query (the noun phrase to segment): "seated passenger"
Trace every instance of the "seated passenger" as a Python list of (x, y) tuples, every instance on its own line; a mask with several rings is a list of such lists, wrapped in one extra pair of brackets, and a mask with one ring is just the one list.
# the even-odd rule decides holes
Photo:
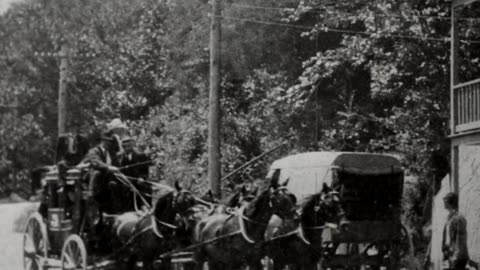
[[(135, 143), (131, 137), (125, 137), (122, 141), (123, 153), (120, 158), (120, 162), (121, 172), (128, 177), (132, 177), (131, 180), (135, 187), (144, 197), (144, 199), (148, 201), (147, 197), (151, 195), (152, 191), (151, 189), (151, 185), (146, 183), (140, 182), (147, 179), (149, 175), (149, 168), (151, 161), (148, 156), (135, 147)], [(135, 207), (133, 198), (136, 197), (136, 202), (137, 209), (141, 209), (144, 204), (143, 200), (141, 200), (137, 193), (134, 197), (134, 193), (129, 189), (128, 194), (126, 210), (131, 211), (135, 210)]]

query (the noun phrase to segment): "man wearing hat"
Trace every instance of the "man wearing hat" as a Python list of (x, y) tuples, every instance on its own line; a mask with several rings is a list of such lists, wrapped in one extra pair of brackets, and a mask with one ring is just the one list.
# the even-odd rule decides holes
[(119, 172), (118, 165), (118, 160), (116, 154), (119, 147), (118, 142), (114, 136), (112, 131), (109, 129), (102, 133), (100, 143), (89, 150), (83, 162), (90, 163), (93, 170), (91, 171), (90, 176), (92, 186), (90, 188), (93, 194), (92, 195), (99, 205), (100, 211), (110, 213), (115, 211), (115, 207), (111, 202), (114, 196), (113, 192), (109, 188), (109, 182), (116, 180), (114, 174)]
[[(151, 164), (151, 160), (145, 154), (135, 147), (135, 142), (131, 137), (127, 136), (122, 139), (122, 143), (123, 153), (120, 158), (120, 162), (121, 172), (128, 177), (132, 177), (136, 188), (143, 194), (151, 194), (151, 186), (145, 183), (141, 183), (141, 181), (147, 179), (149, 175), (149, 167)], [(129, 191), (129, 202), (132, 202), (127, 210), (134, 210), (133, 199), (133, 194)], [(141, 208), (143, 202), (137, 195), (136, 201), (137, 207)]]
[(122, 122), (119, 118), (115, 118), (107, 124), (107, 127), (108, 131), (115, 135), (116, 135), (121, 138), (122, 138), (128, 135), (128, 128), (126, 124)]
[(445, 209), (449, 212), (447, 221), (445, 225), (443, 233), (442, 248), (444, 259), (448, 264), (448, 269), (453, 269), (464, 270), (469, 259), (467, 244), (467, 232), (466, 230), (467, 222), (464, 216), (458, 212), (458, 194), (451, 192), (444, 197), (444, 203)]

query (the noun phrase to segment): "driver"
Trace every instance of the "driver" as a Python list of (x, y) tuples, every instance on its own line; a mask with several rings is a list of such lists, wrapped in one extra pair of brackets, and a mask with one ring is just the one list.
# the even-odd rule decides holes
[(116, 157), (116, 153), (118, 150), (118, 142), (115, 138), (111, 130), (108, 130), (102, 133), (101, 140), (99, 144), (89, 150), (84, 160), (86, 162), (90, 163), (92, 169), (90, 173), (90, 189), (92, 192), (93, 197), (97, 203), (101, 212), (111, 213), (115, 211), (115, 206), (110, 203), (115, 195), (113, 193), (109, 188), (109, 182), (116, 180), (114, 174), (119, 173), (118, 165), (118, 161)]

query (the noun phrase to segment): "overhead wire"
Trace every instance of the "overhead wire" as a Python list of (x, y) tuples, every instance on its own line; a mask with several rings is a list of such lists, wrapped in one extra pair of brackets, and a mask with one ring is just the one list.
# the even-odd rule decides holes
[[(447, 16), (421, 15), (404, 15), (386, 14), (374, 13), (373, 16), (385, 17), (404, 18), (402, 19), (409, 18), (437, 19), (447, 21), (451, 21), (451, 17)], [(279, 7), (263, 6), (259, 6), (244, 4), (231, 4), (231, 6), (246, 9), (274, 10), (282, 11), (282, 12), (290, 10), (294, 9), (295, 11), (296, 7)], [(315, 10), (318, 8), (312, 8), (310, 9), (306, 9), (305, 12), (313, 12), (318, 14), (335, 15), (334, 13)], [(480, 22), (480, 18), (468, 17), (458, 17), (457, 20), (469, 21)], [(358, 13), (350, 12), (343, 12), (337, 15), (358, 15)]]
[[(393, 38), (416, 39), (420, 40), (433, 41), (448, 42), (450, 41), (450, 37), (437, 38), (431, 37), (418, 36), (395, 34), (383, 34), (376, 37), (371, 36), (379, 33), (350, 30), (344, 29), (332, 28), (324, 26), (315, 30), (327, 33), (325, 32), (331, 32), (347, 34), (358, 35), (362, 35), (369, 36), (369, 38), (387, 38), (385, 37)], [(266, 21), (250, 18), (242, 18), (227, 16), (216, 16), (226, 20), (246, 22), (259, 24), (279, 26), (307, 30), (312, 30), (316, 26), (309, 26), (294, 24), (280, 22)], [(463, 42), (469, 43), (480, 44), (480, 40), (460, 40)]]

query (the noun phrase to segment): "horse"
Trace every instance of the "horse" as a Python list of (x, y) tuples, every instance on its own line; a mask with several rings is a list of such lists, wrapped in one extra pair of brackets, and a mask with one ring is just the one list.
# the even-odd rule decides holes
[[(196, 204), (196, 199), (190, 191), (183, 189), (177, 181), (174, 188), (162, 185), (165, 192), (157, 199), (151, 212), (142, 215), (134, 212), (125, 213), (117, 217), (113, 226), (113, 232), (116, 237), (117, 243), (122, 246), (128, 246), (128, 250), (118, 254), (127, 258), (126, 269), (133, 269), (138, 259), (142, 261), (144, 270), (153, 270), (155, 260), (159, 255), (172, 249), (174, 242), (174, 233), (177, 227), (174, 225), (177, 215), (184, 215), (185, 211)], [(162, 260), (162, 269), (170, 269), (170, 260), (167, 258)]]
[(218, 213), (216, 214), (225, 213), (237, 209), (245, 205), (251, 201), (255, 198), (258, 192), (258, 187), (253, 188), (253, 185), (247, 183), (241, 185), (241, 187), (236, 189), (237, 191), (233, 193), (229, 196), (222, 200), (215, 198), (211, 190), (208, 190), (208, 192), (199, 198), (205, 202), (209, 203), (209, 205), (198, 205), (204, 208), (210, 206), (213, 210), (210, 214)]
[(288, 265), (290, 269), (316, 269), (317, 264), (322, 256), (322, 232), (327, 227), (333, 229), (347, 230), (348, 223), (337, 192), (324, 183), (321, 192), (313, 195), (306, 200), (295, 219), (281, 221), (272, 218), (270, 225), (279, 229), (270, 236), (264, 248), (268, 257), (273, 260), (273, 269), (278, 270), (283, 269)]
[(253, 187), (253, 184), (245, 183), (246, 184), (242, 184), (238, 191), (234, 193), (228, 197), (223, 201), (223, 204), (228, 207), (237, 208), (239, 208), (245, 205), (251, 201), (257, 196), (258, 190), (258, 186)]
[(237, 211), (236, 214), (228, 214), (224, 213), (211, 215), (203, 219), (195, 225), (194, 235), (194, 242), (200, 245), (194, 252), (195, 269), (199, 270), (203, 268), (203, 263), (208, 261), (210, 270), (229, 269), (239, 269), (243, 266), (247, 265), (252, 269), (262, 269), (261, 258), (258, 242), (263, 241), (268, 222), (273, 214), (286, 218), (293, 214), (295, 208), (296, 200), (295, 196), (288, 191), (286, 187), (288, 181), (281, 185), (278, 182), (278, 178), (272, 179), (270, 187), (260, 193), (257, 197)]
[(194, 206), (187, 210), (188, 214), (185, 215), (182, 220), (177, 220), (176, 224), (178, 228), (177, 233), (180, 247), (185, 247), (192, 244), (192, 239), (193, 229), (198, 222), (207, 217), (216, 214), (226, 214), (231, 213), (253, 200), (257, 194), (258, 188), (253, 189), (248, 187), (245, 184), (226, 199), (223, 203), (213, 195), (212, 191), (208, 190), (197, 202)]

